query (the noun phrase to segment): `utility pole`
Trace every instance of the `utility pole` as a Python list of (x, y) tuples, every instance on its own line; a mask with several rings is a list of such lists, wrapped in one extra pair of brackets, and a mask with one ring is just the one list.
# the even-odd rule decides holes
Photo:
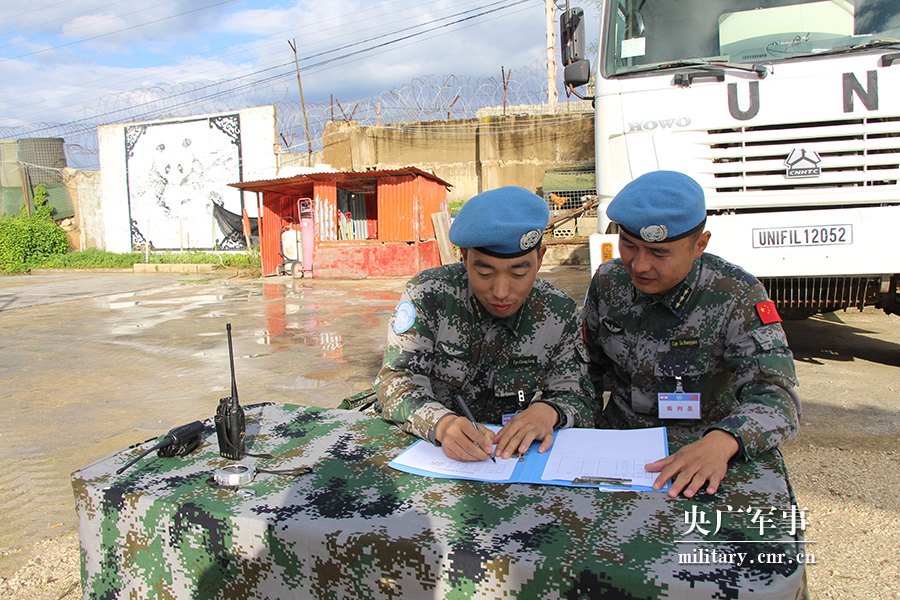
[(303, 92), (300, 74), (297, 52), (295, 40), (288, 40), (288, 43), (294, 54), (298, 85), (300, 95), (306, 135), (308, 143), (308, 166), (312, 166), (312, 155), (311, 140)]
[(551, 115), (556, 113), (558, 98), (557, 82), (556, 49), (556, 35), (554, 23), (554, 17), (556, 9), (555, 0), (545, 0), (546, 24), (547, 52), (548, 97), (548, 108)]
[(503, 116), (506, 116), (507, 100), (507, 96), (509, 79), (511, 75), (511, 71), (506, 74), (505, 69), (502, 65), (501, 68), (501, 80), (503, 87)]

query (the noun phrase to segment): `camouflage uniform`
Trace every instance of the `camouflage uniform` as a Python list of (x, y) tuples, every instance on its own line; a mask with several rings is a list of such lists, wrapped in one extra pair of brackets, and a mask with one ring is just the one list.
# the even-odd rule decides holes
[(382, 368), (377, 377), (376, 387), (385, 419), (399, 424), (403, 430), (433, 442), (433, 428), (442, 416), (458, 410), (454, 394), (461, 393), (478, 422), (500, 424), (502, 415), (526, 408), (536, 398), (555, 407), (560, 417), (557, 427), (591, 427), (593, 388), (587, 376), (586, 353), (579, 331), (577, 308), (573, 300), (543, 280), (537, 278), (529, 295), (517, 314), (504, 319), (492, 317), (471, 292), (464, 264), (457, 263), (424, 271), (410, 280), (400, 302), (409, 301), (415, 308), (416, 318), (411, 327), (399, 334), (395, 332), (396, 311), (388, 330), (388, 343)]
[[(612, 394), (605, 408), (597, 405), (597, 425), (618, 428), (665, 426), (677, 435), (700, 435), (712, 428), (733, 433), (742, 448), (738, 454), (749, 460), (796, 437), (800, 402), (792, 387), (797, 385), (793, 359), (780, 323), (763, 324), (756, 307), (769, 299), (761, 283), (748, 273), (716, 256), (704, 253), (694, 264), (686, 279), (662, 297), (638, 293), (619, 258), (600, 265), (592, 280), (583, 311), (585, 337), (591, 358), (590, 373), (600, 399), (605, 388)], [(684, 391), (701, 393), (701, 420), (658, 419), (658, 393), (676, 391), (676, 376), (682, 377)]]

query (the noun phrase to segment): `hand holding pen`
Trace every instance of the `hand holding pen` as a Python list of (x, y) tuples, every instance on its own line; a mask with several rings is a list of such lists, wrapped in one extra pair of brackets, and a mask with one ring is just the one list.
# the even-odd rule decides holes
[[(478, 432), (482, 432), (482, 430), (477, 423), (474, 418), (470, 410), (464, 400), (461, 394), (457, 394), (456, 399), (459, 405), (465, 416), (472, 424)], [(488, 454), (491, 460), (496, 463), (496, 459), (493, 450)], [(476, 445), (478, 445), (476, 441)]]

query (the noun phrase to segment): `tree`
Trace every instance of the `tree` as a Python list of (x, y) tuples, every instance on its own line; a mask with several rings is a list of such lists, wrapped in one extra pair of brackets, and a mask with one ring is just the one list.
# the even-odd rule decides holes
[(29, 262), (43, 259), (56, 254), (65, 254), (68, 250), (69, 242), (65, 232), (52, 218), (54, 207), (49, 204), (45, 184), (40, 184), (34, 188), (34, 210), (32, 215), (28, 216), (25, 205), (20, 211), (20, 216), (0, 218), (0, 271), (11, 273), (27, 271)]

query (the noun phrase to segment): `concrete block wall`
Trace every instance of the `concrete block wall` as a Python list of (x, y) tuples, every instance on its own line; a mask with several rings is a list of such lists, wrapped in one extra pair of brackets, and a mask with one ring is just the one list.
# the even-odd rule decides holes
[(448, 196), (449, 203), (461, 202), (480, 192), (506, 185), (518, 185), (540, 193), (545, 169), (579, 167), (592, 169), (594, 162), (594, 141), (592, 112), (560, 114), (489, 116), (476, 119), (411, 123), (376, 126), (362, 126), (355, 123), (328, 123), (325, 130), (323, 160), (338, 170), (390, 169), (413, 165), (430, 172), (454, 185)]
[(71, 197), (75, 213), (73, 221), (73, 230), (70, 236), (73, 247), (78, 250), (92, 249), (104, 249), (104, 227), (101, 200), (102, 195), (100, 171), (80, 171), (70, 168), (63, 170), (63, 182)]

